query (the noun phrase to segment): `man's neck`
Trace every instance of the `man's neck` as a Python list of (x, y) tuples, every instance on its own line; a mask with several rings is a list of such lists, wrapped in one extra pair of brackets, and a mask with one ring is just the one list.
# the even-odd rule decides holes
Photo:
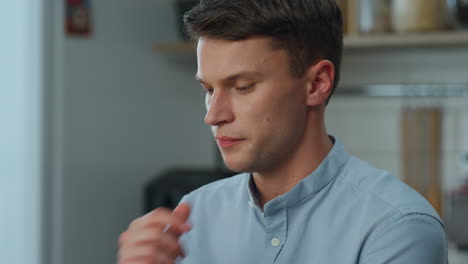
[(313, 172), (321, 163), (333, 146), (332, 142), (325, 131), (324, 129), (323, 132), (315, 137), (311, 137), (302, 144), (290, 159), (286, 161), (278, 167), (271, 171), (265, 172), (256, 172), (252, 174), (253, 178), (258, 194), (257, 198), (260, 204), (261, 208), (269, 201), (289, 191), (303, 179)]

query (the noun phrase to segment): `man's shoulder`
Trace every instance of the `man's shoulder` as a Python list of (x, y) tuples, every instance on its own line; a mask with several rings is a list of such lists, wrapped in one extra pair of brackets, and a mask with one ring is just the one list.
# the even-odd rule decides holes
[(447, 255), (447, 245), (445, 236), (444, 225), (438, 214), (426, 199), (408, 185), (402, 182), (399, 178), (384, 170), (376, 168), (364, 161), (353, 157), (342, 175), (343, 185), (349, 184), (353, 194), (358, 199), (359, 209), (366, 213), (364, 221), (371, 231), (363, 245), (360, 263), (386, 263), (395, 261), (399, 263), (446, 263)]
[(425, 198), (398, 178), (387, 171), (379, 169), (360, 159), (353, 156), (343, 170), (341, 180), (344, 186), (348, 186), (353, 189), (353, 194), (366, 202), (368, 206), (376, 209), (380, 212), (388, 212), (392, 214), (395, 219), (406, 215), (418, 214), (430, 216), (436, 219), (443, 224), (438, 214)]

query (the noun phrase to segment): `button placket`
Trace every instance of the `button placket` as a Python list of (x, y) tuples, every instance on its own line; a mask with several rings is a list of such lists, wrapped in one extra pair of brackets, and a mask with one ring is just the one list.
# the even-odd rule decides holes
[(264, 213), (265, 227), (266, 234), (265, 241), (265, 246), (269, 249), (265, 253), (262, 263), (274, 263), (276, 259), (279, 255), (282, 249), (286, 242), (287, 232), (287, 210), (284, 205), (284, 207), (278, 210), (270, 205), (271, 206), (267, 207)]
[(274, 237), (273, 239), (272, 237), (271, 244), (273, 247), (277, 247), (281, 244), (281, 240), (277, 237)]

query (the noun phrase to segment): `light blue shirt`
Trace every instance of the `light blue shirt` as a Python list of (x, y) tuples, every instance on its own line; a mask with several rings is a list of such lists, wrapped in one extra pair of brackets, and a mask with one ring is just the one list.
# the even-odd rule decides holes
[(255, 196), (255, 187), (250, 174), (246, 173), (206, 185), (184, 197), (182, 201), (188, 202), (193, 206), (189, 221), (193, 227), (191, 231), (181, 236), (181, 243), (188, 257), (177, 263), (190, 264), (269, 264), (273, 263), (290, 264), (300, 263), (335, 264), (360, 263), (373, 264), (389, 263), (422, 264), (438, 264), (447, 263), (447, 244), (443, 224), (436, 212), (424, 198), (394, 176), (348, 154), (339, 142), (335, 141), (334, 146), (318, 168), (288, 192), (266, 203), (263, 211), (257, 204)]

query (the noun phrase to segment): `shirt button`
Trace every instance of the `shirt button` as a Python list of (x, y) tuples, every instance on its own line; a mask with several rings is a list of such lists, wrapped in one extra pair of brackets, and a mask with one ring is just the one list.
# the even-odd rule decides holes
[(276, 237), (272, 239), (271, 242), (272, 246), (276, 247), (280, 245), (281, 241)]

